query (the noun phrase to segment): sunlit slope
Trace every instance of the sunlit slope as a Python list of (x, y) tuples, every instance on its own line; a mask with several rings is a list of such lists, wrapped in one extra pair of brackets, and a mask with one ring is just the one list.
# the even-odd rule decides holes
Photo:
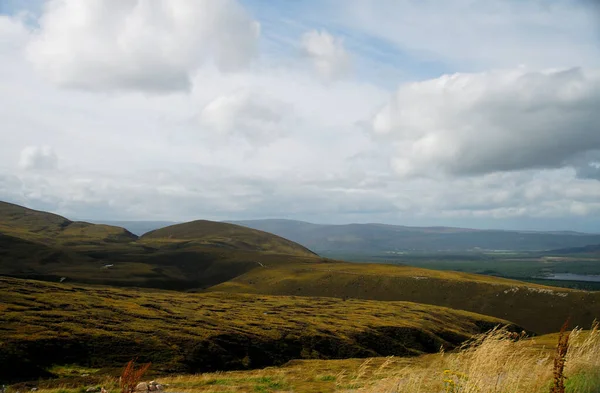
[(107, 225), (100, 225), (81, 222), (75, 222), (54, 214), (30, 209), (17, 205), (0, 201), (0, 233), (7, 235), (45, 244), (74, 246), (83, 244), (90, 245), (102, 245), (118, 243), (126, 243), (135, 241), (138, 237), (123, 228)]
[(189, 222), (170, 226), (152, 231), (145, 234), (140, 238), (140, 242), (156, 245), (175, 243), (186, 245), (206, 245), (228, 249), (246, 250), (277, 254), (308, 256), (316, 256), (313, 252), (298, 244), (284, 238), (265, 232), (233, 224), (201, 220)]
[(52, 364), (78, 364), (95, 367), (120, 367), (131, 358), (139, 357), (139, 361), (152, 361), (154, 370), (181, 372), (254, 368), (280, 364), (295, 358), (339, 358), (418, 354), (438, 351), (440, 347), (451, 348), (475, 334), (508, 322), (486, 316), (434, 306), (403, 302), (384, 302), (327, 298), (313, 298), (214, 293), (196, 294), (155, 290), (142, 290), (62, 284), (0, 277), (0, 378), (37, 376)]
[(544, 333), (558, 331), (565, 320), (570, 316), (574, 325), (589, 326), (595, 318), (600, 318), (600, 292), (589, 292), (542, 286), (518, 281), (464, 273), (435, 271), (404, 266), (344, 263), (320, 263), (279, 266), (269, 266), (251, 271), (232, 280), (209, 289), (215, 291), (240, 292), (277, 295), (322, 296), (390, 301), (395, 300), (409, 301), (461, 309), (510, 320), (535, 332)]

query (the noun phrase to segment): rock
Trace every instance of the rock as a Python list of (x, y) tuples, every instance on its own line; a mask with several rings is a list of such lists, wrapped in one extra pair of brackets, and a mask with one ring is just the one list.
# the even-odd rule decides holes
[(145, 382), (141, 382), (136, 386), (135, 391), (139, 392), (148, 391), (149, 391), (149, 385)]
[(96, 392), (98, 391), (97, 387), (90, 387), (86, 389), (86, 392), (89, 393)]
[(163, 386), (164, 385), (159, 384), (155, 385), (157, 391), (163, 391)]
[(35, 387), (33, 388), (31, 388), (31, 392), (35, 392), (39, 389)]

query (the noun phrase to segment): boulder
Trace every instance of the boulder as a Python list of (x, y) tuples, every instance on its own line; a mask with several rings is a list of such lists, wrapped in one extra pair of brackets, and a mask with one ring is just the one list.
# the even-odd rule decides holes
[(149, 391), (149, 387), (148, 383), (144, 382), (139, 382), (135, 389), (136, 392), (145, 392)]

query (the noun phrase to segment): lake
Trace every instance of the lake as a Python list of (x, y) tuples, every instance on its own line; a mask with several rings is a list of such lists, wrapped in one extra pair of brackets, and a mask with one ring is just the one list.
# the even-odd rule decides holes
[(556, 273), (554, 274), (534, 277), (534, 278), (559, 280), (572, 281), (600, 282), (600, 275), (587, 275), (568, 273)]

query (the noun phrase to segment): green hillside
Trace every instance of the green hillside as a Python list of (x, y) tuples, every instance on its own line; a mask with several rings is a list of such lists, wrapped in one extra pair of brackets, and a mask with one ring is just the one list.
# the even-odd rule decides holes
[(441, 306), (470, 311), (509, 320), (538, 333), (556, 332), (567, 318), (571, 317), (574, 324), (581, 326), (589, 326), (595, 318), (600, 318), (600, 293), (573, 290), (544, 286), (488, 276), (454, 272), (437, 271), (404, 266), (348, 263), (318, 263), (274, 266), (252, 271), (211, 288), (209, 290), (277, 295), (319, 296), (390, 301), (401, 300)]
[(63, 277), (68, 281), (105, 285), (151, 287), (180, 290), (205, 288), (228, 280), (255, 268), (259, 268), (263, 263), (276, 264), (318, 259), (316, 255), (303, 247), (274, 235), (238, 226), (207, 221), (199, 221), (178, 225), (154, 232), (140, 239), (122, 228), (71, 221), (63, 217), (7, 203), (0, 202), (0, 275), (58, 281)]
[(321, 359), (397, 355), (405, 356), (438, 351), (440, 347), (451, 348), (475, 334), (507, 322), (490, 317), (440, 307), (404, 302), (383, 302), (326, 298), (280, 297), (220, 293), (192, 294), (154, 290), (124, 289), (51, 283), (0, 277), (0, 381), (34, 378), (43, 374), (52, 365), (78, 364), (87, 367), (119, 367), (135, 356), (142, 362), (151, 361), (156, 372), (185, 372), (253, 368), (280, 364), (295, 358), (316, 358)]
[(113, 226), (92, 224), (84, 222), (75, 222), (54, 214), (30, 209), (21, 206), (0, 201), (0, 233), (36, 242), (52, 245), (78, 246), (83, 243), (87, 245), (102, 245), (118, 243), (126, 243), (135, 241), (137, 237), (125, 229)]
[(316, 256), (313, 252), (298, 244), (273, 234), (233, 224), (201, 220), (178, 224), (148, 232), (140, 238), (140, 242), (155, 244), (190, 241), (192, 245), (206, 245), (231, 249), (256, 251), (280, 254), (306, 256)]

